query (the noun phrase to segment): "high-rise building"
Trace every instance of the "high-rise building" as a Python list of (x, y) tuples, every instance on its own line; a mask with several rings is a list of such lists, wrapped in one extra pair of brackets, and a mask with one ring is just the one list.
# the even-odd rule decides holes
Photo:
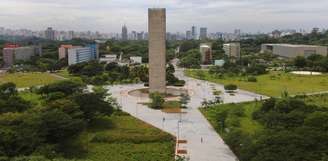
[(132, 40), (137, 40), (137, 32), (136, 31), (132, 31)]
[(25, 61), (30, 60), (33, 56), (38, 55), (40, 56), (42, 54), (42, 50), (40, 46), (31, 46), (25, 47), (11, 46), (7, 46), (7, 48), (4, 48), (3, 51), (3, 59), (4, 65), (5, 67), (9, 67), (15, 64), (15, 62), (19, 60), (21, 61)]
[(68, 65), (71, 65), (79, 63), (86, 62), (93, 60), (97, 60), (99, 58), (98, 45), (96, 44), (90, 44), (92, 45), (88, 45), (85, 47), (74, 47), (70, 49), (68, 49)]
[(141, 33), (137, 33), (137, 40), (144, 40), (144, 32), (139, 32)]
[(148, 10), (148, 17), (149, 41), (149, 91), (152, 92), (166, 93), (166, 12), (165, 8), (152, 8)]
[(207, 28), (203, 27), (201, 27), (200, 30), (200, 37), (198, 37), (202, 40), (208, 39), (207, 38)]
[(212, 49), (211, 44), (205, 43), (201, 43), (203, 44), (200, 44), (201, 61), (202, 64), (207, 64), (205, 65), (212, 64)]
[(121, 34), (122, 37), (123, 42), (124, 41), (128, 40), (128, 30), (125, 24), (122, 28), (122, 34), (121, 32), (122, 36)]
[(241, 30), (239, 29), (235, 29), (234, 33), (235, 39), (236, 41), (240, 41), (241, 37)]
[(55, 40), (55, 30), (54, 30), (50, 27), (49, 26), (45, 32), (45, 38), (49, 40)]
[(197, 36), (197, 30), (196, 26), (192, 26), (192, 31), (191, 29), (192, 35), (192, 39), (194, 39), (194, 40), (198, 39)]
[(229, 44), (224, 44), (223, 47), (224, 52), (225, 50), (225, 56), (226, 54), (229, 58), (234, 59), (238, 59), (236, 60), (240, 59), (241, 55), (240, 54), (240, 43), (227, 43)]
[(189, 29), (187, 32), (186, 30), (186, 39), (189, 40), (194, 39), (192, 37), (192, 33)]

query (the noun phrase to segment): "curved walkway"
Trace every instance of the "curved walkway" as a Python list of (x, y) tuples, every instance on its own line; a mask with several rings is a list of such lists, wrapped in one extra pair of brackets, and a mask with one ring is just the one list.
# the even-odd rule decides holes
[[(123, 110), (140, 119), (175, 136), (180, 140), (186, 140), (187, 144), (181, 144), (177, 149), (187, 151), (187, 155), (190, 159), (190, 161), (234, 161), (238, 160), (233, 153), (209, 123), (206, 118), (202, 115), (198, 109), (201, 105), (201, 103), (204, 99), (211, 100), (216, 97), (211, 93), (213, 88), (223, 91), (223, 86), (205, 81), (198, 80), (184, 76), (182, 69), (177, 69), (176, 74), (180, 79), (183, 79), (187, 82), (185, 88), (187, 88), (190, 94), (191, 99), (188, 105), (188, 109), (185, 110), (183, 114), (168, 114), (158, 110), (153, 110), (139, 103), (142, 102), (146, 102), (149, 98), (141, 98), (129, 96), (128, 91), (140, 88), (144, 88), (142, 84), (108, 86), (109, 91), (122, 107)], [(222, 97), (225, 103), (253, 101), (264, 97), (247, 91), (239, 91), (235, 96), (231, 96), (228, 94), (223, 94)]]

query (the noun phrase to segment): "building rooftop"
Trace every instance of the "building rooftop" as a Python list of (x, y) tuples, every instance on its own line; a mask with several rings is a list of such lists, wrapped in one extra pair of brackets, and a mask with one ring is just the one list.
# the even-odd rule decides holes
[(263, 44), (263, 45), (278, 46), (293, 47), (325, 47), (323, 46), (309, 45), (295, 44)]

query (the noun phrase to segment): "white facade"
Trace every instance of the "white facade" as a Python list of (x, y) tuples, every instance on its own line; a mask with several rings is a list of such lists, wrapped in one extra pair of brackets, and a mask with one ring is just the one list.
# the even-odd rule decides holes
[(327, 47), (323, 46), (305, 45), (301, 45), (283, 44), (262, 44), (261, 51), (261, 53), (265, 53), (266, 52), (283, 57), (292, 58), (294, 58), (298, 56), (302, 56), (307, 57), (314, 54), (325, 56), (327, 56)]
[(108, 64), (109, 63), (116, 62), (117, 60), (117, 55), (106, 55), (103, 57), (101, 57), (99, 61), (102, 62), (104, 62)]
[(94, 60), (92, 49), (88, 47), (82, 47), (80, 48), (73, 48), (68, 50), (68, 65), (71, 65), (79, 63), (86, 62), (92, 60)]
[(130, 57), (130, 62), (133, 64), (142, 64), (142, 57)]
[(201, 62), (203, 64), (212, 64), (212, 51), (211, 44), (205, 43), (201, 43), (203, 44), (200, 44)]

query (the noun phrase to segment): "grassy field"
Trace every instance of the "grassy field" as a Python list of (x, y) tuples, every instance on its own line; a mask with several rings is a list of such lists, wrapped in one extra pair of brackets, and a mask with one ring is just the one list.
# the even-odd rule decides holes
[(64, 70), (61, 70), (56, 73), (55, 74), (63, 77), (69, 79), (81, 79), (77, 76), (70, 75), (67, 69), (62, 69)]
[(81, 137), (82, 140), (88, 140), (88, 147), (87, 149), (88, 153), (80, 160), (105, 161), (111, 160), (120, 161), (173, 161), (174, 159), (175, 140), (172, 136), (166, 133), (128, 115), (121, 115), (119, 116), (114, 116), (102, 118), (90, 125), (87, 131)]
[(314, 76), (304, 76), (286, 73), (280, 72), (272, 72), (268, 74), (257, 76), (257, 82), (247, 82), (245, 77), (241, 77), (235, 76), (232, 77), (226, 76), (222, 79), (218, 78), (214, 75), (209, 74), (207, 71), (202, 71), (201, 74), (195, 70), (186, 70), (186, 75), (199, 79), (207, 80), (213, 82), (223, 84), (236, 84), (239, 88), (268, 96), (272, 96), (277, 97), (281, 96), (282, 92), (287, 91), (290, 95), (294, 95), (308, 93), (323, 91), (328, 91), (328, 75)]
[(250, 135), (254, 134), (260, 130), (262, 129), (262, 127), (258, 122), (253, 120), (252, 117), (253, 112), (260, 108), (261, 103), (259, 101), (258, 103), (254, 102), (249, 102), (251, 103), (232, 104), (228, 104), (218, 105), (208, 108), (204, 108), (200, 109), (204, 116), (208, 119), (211, 124), (223, 137), (227, 135), (226, 131), (222, 130), (219, 126), (218, 119), (220, 119), (220, 115), (222, 116), (223, 113), (226, 113), (226, 119), (225, 128), (228, 129), (237, 128)]
[(60, 80), (60, 78), (58, 78), (48, 73), (7, 73), (3, 75), (0, 75), (0, 84), (6, 83), (8, 82), (12, 82), (16, 84), (18, 88), (35, 86), (48, 84), (53, 83), (56, 81)]

